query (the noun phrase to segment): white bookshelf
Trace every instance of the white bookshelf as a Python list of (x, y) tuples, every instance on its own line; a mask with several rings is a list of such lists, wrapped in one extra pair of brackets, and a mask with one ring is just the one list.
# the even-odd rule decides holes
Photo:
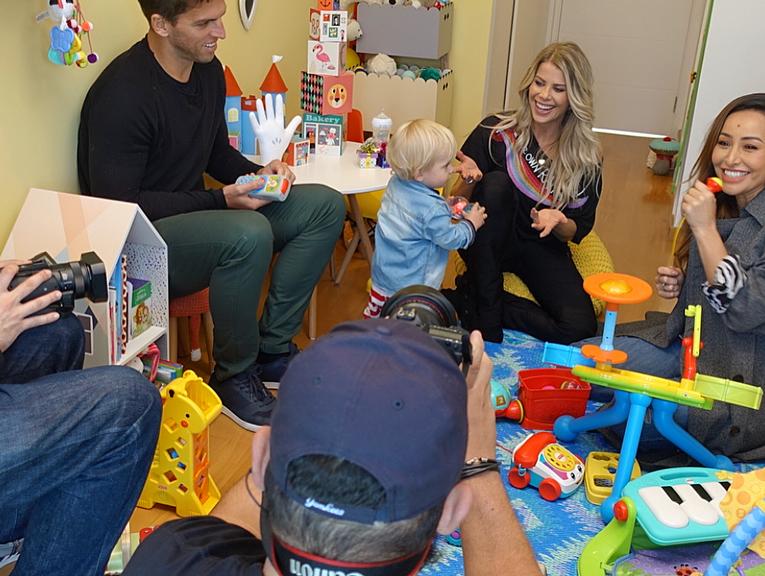
[[(167, 246), (147, 218), (136, 204), (39, 189), (31, 189), (20, 211), (0, 258), (29, 258), (41, 252), (47, 252), (59, 263), (79, 259), (82, 253), (94, 251), (104, 262), (109, 279), (122, 254), (126, 253), (128, 276), (148, 280), (152, 283), (152, 327), (130, 341), (118, 364), (125, 364), (153, 342), (159, 346), (162, 356), (168, 358), (168, 292)], [(110, 364), (109, 341), (112, 328), (107, 302), (95, 303), (82, 299), (77, 301), (75, 311), (91, 329), (86, 339), (85, 366)]]

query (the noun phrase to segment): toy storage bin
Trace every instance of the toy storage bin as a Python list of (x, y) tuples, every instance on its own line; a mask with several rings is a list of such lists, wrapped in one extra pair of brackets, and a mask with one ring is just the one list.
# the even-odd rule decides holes
[(518, 374), (519, 388), (519, 398), (524, 408), (525, 415), (522, 425), (525, 429), (544, 430), (552, 430), (555, 420), (561, 415), (570, 415), (576, 418), (584, 415), (591, 388), (589, 384), (573, 375), (569, 369), (559, 368), (544, 368), (540, 369), (519, 370)]
[(354, 108), (360, 110), (363, 116), (364, 130), (372, 131), (371, 121), (381, 110), (392, 119), (394, 130), (405, 122), (418, 118), (426, 118), (448, 126), (450, 124), (453, 92), (452, 87), (453, 77), (451, 73), (444, 74), (440, 80), (429, 80), (404, 78), (397, 76), (379, 75), (360, 71), (355, 74), (354, 83)]
[(390, 56), (402, 56), (414, 58), (437, 59), (443, 56), (449, 51), (451, 44), (454, 3), (450, 3), (441, 9), (433, 8), (415, 8), (411, 6), (393, 5), (388, 4), (374, 5), (361, 2), (358, 6), (357, 19), (363, 31), (363, 35), (357, 40), (356, 51), (360, 53), (384, 53)]

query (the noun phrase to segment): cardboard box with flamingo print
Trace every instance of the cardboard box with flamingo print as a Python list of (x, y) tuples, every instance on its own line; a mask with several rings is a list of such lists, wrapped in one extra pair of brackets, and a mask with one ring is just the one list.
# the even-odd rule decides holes
[(309, 73), (322, 75), (339, 76), (345, 72), (347, 42), (325, 42), (310, 40), (308, 42), (308, 52), (307, 69)]

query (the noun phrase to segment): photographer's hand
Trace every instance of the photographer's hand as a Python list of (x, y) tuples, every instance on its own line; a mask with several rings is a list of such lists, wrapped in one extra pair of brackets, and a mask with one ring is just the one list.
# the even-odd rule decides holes
[(51, 270), (43, 270), (28, 278), (12, 290), (9, 290), (9, 285), (18, 272), (18, 264), (6, 262), (0, 262), (0, 352), (5, 352), (13, 343), (20, 334), (31, 328), (54, 322), (60, 317), (58, 312), (35, 315), (39, 311), (61, 299), (62, 295), (60, 291), (56, 290), (28, 302), (22, 303), (23, 299), (33, 292), (37, 287), (51, 277)]
[(492, 459), (496, 458), (496, 419), (491, 398), (490, 381), (493, 368), (492, 362), (484, 350), (484, 344), (480, 331), (473, 331), (470, 336), (473, 360), (467, 374), (468, 400), (467, 410), (468, 420), (468, 441), (465, 460), (482, 457)]
[[(499, 474), (492, 472), (485, 472), (463, 480), (471, 489), (472, 501), (468, 515), (461, 524), (464, 565), (464, 573), (468, 576), (492, 576), (496, 574), (504, 574), (508, 576), (539, 576), (540, 572), (533, 551), (513, 510)], [(471, 335), (473, 361), (467, 375), (468, 395), (468, 443), (466, 459), (480, 457), (496, 459), (496, 421), (490, 394), (490, 382), (492, 371), (492, 362), (484, 351), (484, 343), (479, 332), (474, 331)]]

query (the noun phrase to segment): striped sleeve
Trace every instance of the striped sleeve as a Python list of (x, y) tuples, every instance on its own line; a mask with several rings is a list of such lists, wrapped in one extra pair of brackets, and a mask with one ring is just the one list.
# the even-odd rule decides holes
[(702, 289), (710, 304), (717, 313), (721, 314), (726, 312), (732, 300), (745, 284), (747, 277), (745, 270), (741, 266), (738, 255), (727, 255), (719, 263), (715, 272), (713, 282), (704, 282)]

